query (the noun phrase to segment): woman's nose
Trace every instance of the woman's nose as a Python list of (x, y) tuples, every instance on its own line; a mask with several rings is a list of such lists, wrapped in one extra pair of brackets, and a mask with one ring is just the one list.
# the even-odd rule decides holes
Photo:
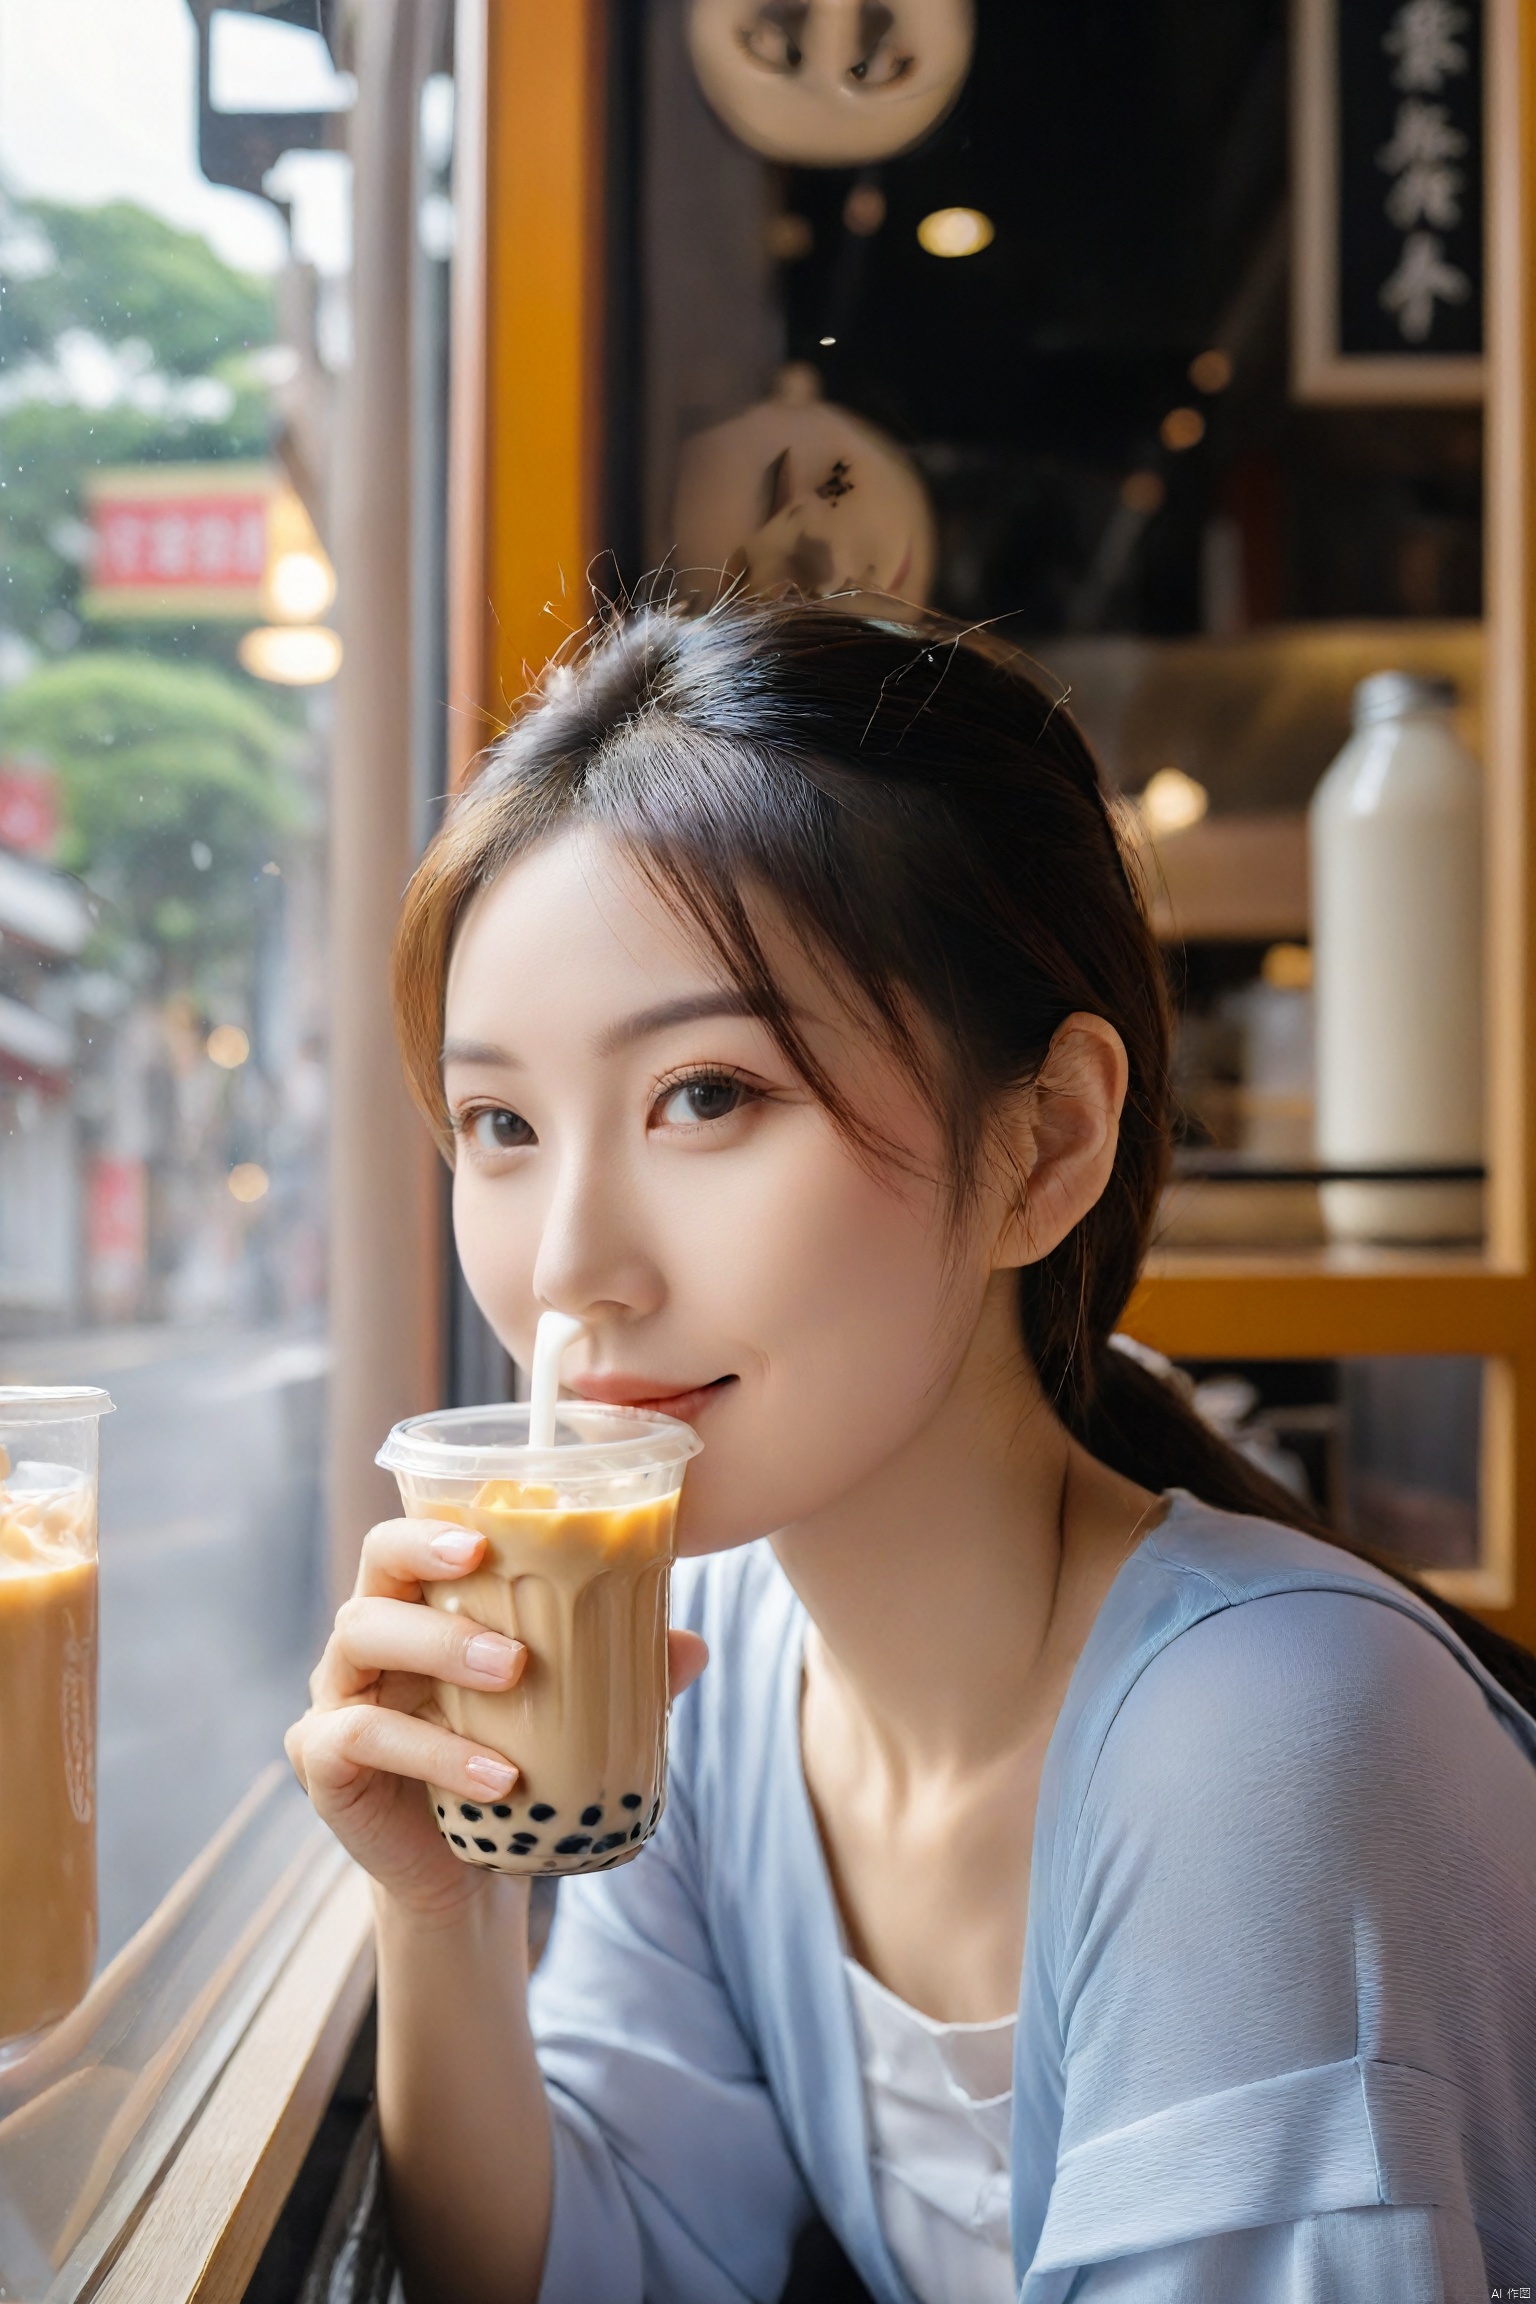
[(605, 1306), (633, 1314), (655, 1311), (664, 1293), (662, 1276), (645, 1243), (636, 1196), (613, 1165), (572, 1160), (563, 1166), (544, 1216), (533, 1273), (533, 1292), (537, 1303), (584, 1319)]

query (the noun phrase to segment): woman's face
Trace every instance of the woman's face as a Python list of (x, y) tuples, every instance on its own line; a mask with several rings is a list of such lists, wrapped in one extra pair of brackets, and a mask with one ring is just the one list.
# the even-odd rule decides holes
[(786, 1526), (834, 1503), (906, 1443), (946, 1393), (976, 1326), (995, 1259), (1001, 1205), (986, 1204), (957, 1244), (946, 1220), (939, 1125), (915, 1087), (839, 1001), (825, 965), (815, 966), (770, 916), (758, 928), (808, 1047), (870, 1127), (904, 1157), (876, 1168), (858, 1156), (734, 992), (618, 850), (587, 835), (566, 834), (525, 856), (474, 902), (457, 937), (446, 995), (445, 1091), (456, 1134), (453, 1216), (470, 1289), (502, 1342), (526, 1366), (539, 1314), (556, 1307), (587, 1324), (566, 1362), (567, 1385), (586, 1398), (656, 1407), (694, 1423), (706, 1447), (688, 1474), (681, 1538), (687, 1552), (716, 1550)]

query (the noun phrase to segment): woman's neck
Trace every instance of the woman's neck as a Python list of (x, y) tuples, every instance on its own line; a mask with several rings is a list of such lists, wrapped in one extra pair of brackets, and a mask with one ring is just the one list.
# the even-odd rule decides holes
[(819, 1653), (897, 1769), (926, 1771), (982, 1765), (1029, 1733), (1036, 1694), (1052, 1663), (1065, 1575), (1084, 1534), (1124, 1538), (1151, 1499), (1080, 1452), (1046, 1403), (1017, 1334), (1012, 1275), (999, 1274), (989, 1292), (975, 1336), (948, 1394), (906, 1447), (834, 1507), (775, 1536), (774, 1549), (816, 1627)]

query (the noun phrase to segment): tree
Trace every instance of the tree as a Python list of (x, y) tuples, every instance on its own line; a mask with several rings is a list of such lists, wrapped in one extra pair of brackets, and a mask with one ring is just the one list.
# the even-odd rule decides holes
[(8, 366), (29, 354), (46, 359), (67, 330), (83, 328), (107, 344), (143, 343), (157, 369), (179, 378), (208, 375), (230, 356), (272, 343), (276, 324), (271, 287), (226, 265), (198, 233), (178, 229), (134, 203), (122, 199), (88, 210), (37, 200), (7, 202), (6, 233), (14, 254), (0, 307), (0, 362)]
[[(0, 625), (51, 654), (76, 643), (89, 474), (102, 465), (265, 456), (272, 437), (266, 392), (249, 356), (275, 338), (275, 311), (270, 287), (226, 266), (203, 240), (124, 200), (87, 210), (0, 196), (0, 364), (15, 380), (10, 404), (0, 406)], [(119, 363), (121, 391), (104, 406), (72, 384), (68, 354), (76, 337), (106, 348)], [(228, 661), (233, 636), (212, 626), (173, 629), (134, 627), (134, 645)], [(38, 364), (28, 390), (27, 361)]]
[(310, 827), (309, 801), (296, 772), (296, 736), (249, 687), (208, 666), (181, 666), (120, 651), (87, 650), (35, 670), (0, 699), (0, 741), (18, 755), (36, 754), (54, 766), (60, 781), (66, 839), (61, 860), (105, 899), (98, 958), (111, 959), (132, 943), (152, 953), (161, 988), (195, 983), (204, 968), (252, 950), (264, 868), (276, 862), (283, 844)]

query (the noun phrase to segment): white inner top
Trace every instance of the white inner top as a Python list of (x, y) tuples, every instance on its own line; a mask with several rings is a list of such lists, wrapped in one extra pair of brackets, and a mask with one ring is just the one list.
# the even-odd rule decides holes
[(856, 1961), (845, 1958), (861, 2055), (877, 2198), (887, 2245), (919, 2304), (1014, 2304), (1016, 2293), (1010, 2242), (1010, 2143), (1015, 2016), (982, 2023), (943, 2024), (927, 2017), (890, 1992)]

